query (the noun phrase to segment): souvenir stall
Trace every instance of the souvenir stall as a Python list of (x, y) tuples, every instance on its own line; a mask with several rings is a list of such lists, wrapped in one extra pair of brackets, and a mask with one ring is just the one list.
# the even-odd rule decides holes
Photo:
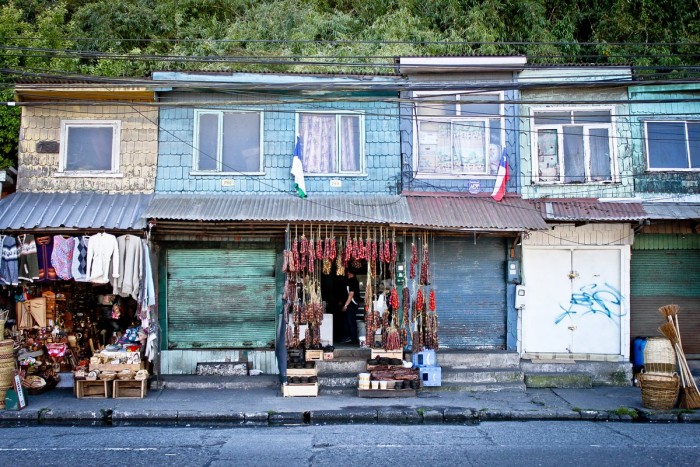
[(4, 335), (13, 341), (15, 362), (22, 383), (31, 395), (39, 394), (60, 385), (61, 377), (74, 380), (77, 397), (93, 395), (105, 397), (113, 391), (105, 389), (97, 392), (84, 382), (90, 380), (134, 379), (137, 375), (141, 381), (145, 381), (147, 363), (153, 359), (157, 333), (156, 322), (153, 318), (155, 295), (148, 242), (139, 236), (129, 234), (118, 236), (103, 232), (83, 236), (21, 234), (16, 236), (2, 235), (2, 261), (0, 265), (1, 303), (9, 312)]
[[(343, 297), (344, 279), (348, 267), (357, 273), (362, 285), (358, 302), (363, 323), (359, 327), (358, 338), (360, 345), (371, 348), (371, 358), (368, 362), (369, 374), (361, 376), (360, 391), (371, 391), (374, 386), (371, 381), (393, 381), (392, 388), (406, 389), (415, 393), (420, 377), (418, 369), (413, 369), (413, 362), (403, 362), (403, 351), (410, 348), (415, 353), (438, 348), (438, 323), (434, 291), (430, 286), (430, 272), (429, 235), (422, 234), (411, 243), (408, 283), (405, 276), (406, 243), (399, 241), (410, 237), (405, 232), (398, 238), (395, 229), (380, 227), (335, 227), (306, 225), (291, 228), (284, 256), (282, 271), (285, 275), (284, 298), (285, 339), (287, 354), (287, 377), (282, 389), (284, 395), (318, 395), (318, 382), (313, 360), (333, 357), (323, 333), (324, 323), (330, 318), (337, 329), (340, 320), (332, 317)], [(341, 292), (335, 287), (322, 287), (332, 277), (340, 278)], [(337, 234), (336, 229), (344, 232)]]

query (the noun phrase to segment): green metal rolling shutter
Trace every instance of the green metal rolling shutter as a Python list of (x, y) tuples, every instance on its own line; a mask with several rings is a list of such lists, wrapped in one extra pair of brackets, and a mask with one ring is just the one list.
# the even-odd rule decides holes
[(505, 240), (498, 238), (479, 238), (475, 243), (472, 238), (455, 238), (443, 237), (435, 240), (431, 268), (433, 284), (436, 290), (436, 299), (439, 322), (439, 338), (441, 347), (457, 349), (506, 349), (506, 295), (505, 272), (506, 251)]
[(167, 328), (168, 348), (188, 349), (197, 348), (251, 348), (272, 347), (275, 339), (275, 250), (259, 249), (225, 249), (167, 250)]
[[(632, 253), (631, 268), (631, 336), (657, 337), (662, 336), (657, 329), (663, 322), (663, 316), (657, 311), (660, 306), (674, 303), (680, 305), (679, 322), (684, 351), (688, 354), (700, 354), (700, 249), (638, 249), (634, 248)], [(646, 247), (655, 248), (660, 246), (659, 241), (664, 239), (660, 238), (654, 241), (635, 243), (635, 247)]]

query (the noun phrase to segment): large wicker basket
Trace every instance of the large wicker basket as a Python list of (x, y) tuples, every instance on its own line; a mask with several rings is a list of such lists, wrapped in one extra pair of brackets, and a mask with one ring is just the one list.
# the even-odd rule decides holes
[(641, 390), (642, 405), (647, 408), (658, 410), (671, 410), (674, 406), (678, 395), (679, 387), (679, 378), (677, 374), (670, 374), (648, 373), (644, 372), (640, 374), (639, 379)]
[(671, 374), (676, 371), (676, 356), (675, 351), (669, 339), (662, 337), (656, 337), (652, 338), (648, 338), (644, 350), (644, 369), (646, 373), (666, 373)]

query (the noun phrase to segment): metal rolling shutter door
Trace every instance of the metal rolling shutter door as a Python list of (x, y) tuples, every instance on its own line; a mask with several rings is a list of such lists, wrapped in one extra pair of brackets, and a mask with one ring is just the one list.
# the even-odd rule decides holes
[(275, 251), (271, 249), (235, 249), (167, 250), (167, 302), (168, 344), (169, 348), (187, 349), (198, 348), (251, 348), (272, 347), (275, 339)]
[(472, 238), (448, 238), (436, 238), (434, 243), (431, 269), (433, 283), (436, 289), (436, 298), (439, 321), (439, 338), (441, 347), (459, 349), (504, 349), (506, 345), (506, 294), (505, 273), (506, 247), (503, 239), (495, 238), (479, 238), (475, 244)]
[(679, 324), (685, 354), (700, 354), (700, 250), (675, 249), (653, 250), (643, 250), (635, 249), (632, 254), (631, 267), (631, 337), (643, 336), (648, 337), (663, 336), (657, 329), (663, 322), (663, 316), (657, 311), (660, 306), (674, 303), (680, 305)]

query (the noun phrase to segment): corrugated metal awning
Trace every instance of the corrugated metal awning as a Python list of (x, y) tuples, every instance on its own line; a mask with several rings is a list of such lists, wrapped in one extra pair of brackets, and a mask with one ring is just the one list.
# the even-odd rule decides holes
[(141, 215), (153, 195), (147, 194), (110, 194), (89, 192), (75, 193), (41, 193), (15, 192), (0, 201), (0, 229), (7, 230), (49, 229), (54, 228), (93, 229), (126, 230), (139, 230), (146, 227), (146, 220)]
[(548, 221), (605, 221), (609, 222), (618, 221), (638, 221), (648, 218), (641, 202), (602, 202), (596, 199), (547, 199), (533, 201), (534, 205), (539, 211), (544, 219)]
[(644, 202), (643, 205), (649, 219), (672, 219), (677, 220), (700, 219), (700, 203), (694, 203), (650, 202)]
[(450, 229), (457, 229), (491, 231), (511, 231), (542, 230), (547, 229), (547, 225), (538, 211), (529, 202), (518, 197), (505, 197), (499, 202), (494, 201), (491, 197), (486, 197), (429, 193), (413, 193), (406, 196), (411, 215), (413, 225), (417, 226)]
[(411, 218), (405, 198), (394, 195), (339, 196), (332, 195), (320, 196), (316, 195), (305, 199), (287, 195), (208, 195), (156, 194), (143, 216), (163, 220), (222, 221), (297, 222), (340, 222), (410, 224)]

